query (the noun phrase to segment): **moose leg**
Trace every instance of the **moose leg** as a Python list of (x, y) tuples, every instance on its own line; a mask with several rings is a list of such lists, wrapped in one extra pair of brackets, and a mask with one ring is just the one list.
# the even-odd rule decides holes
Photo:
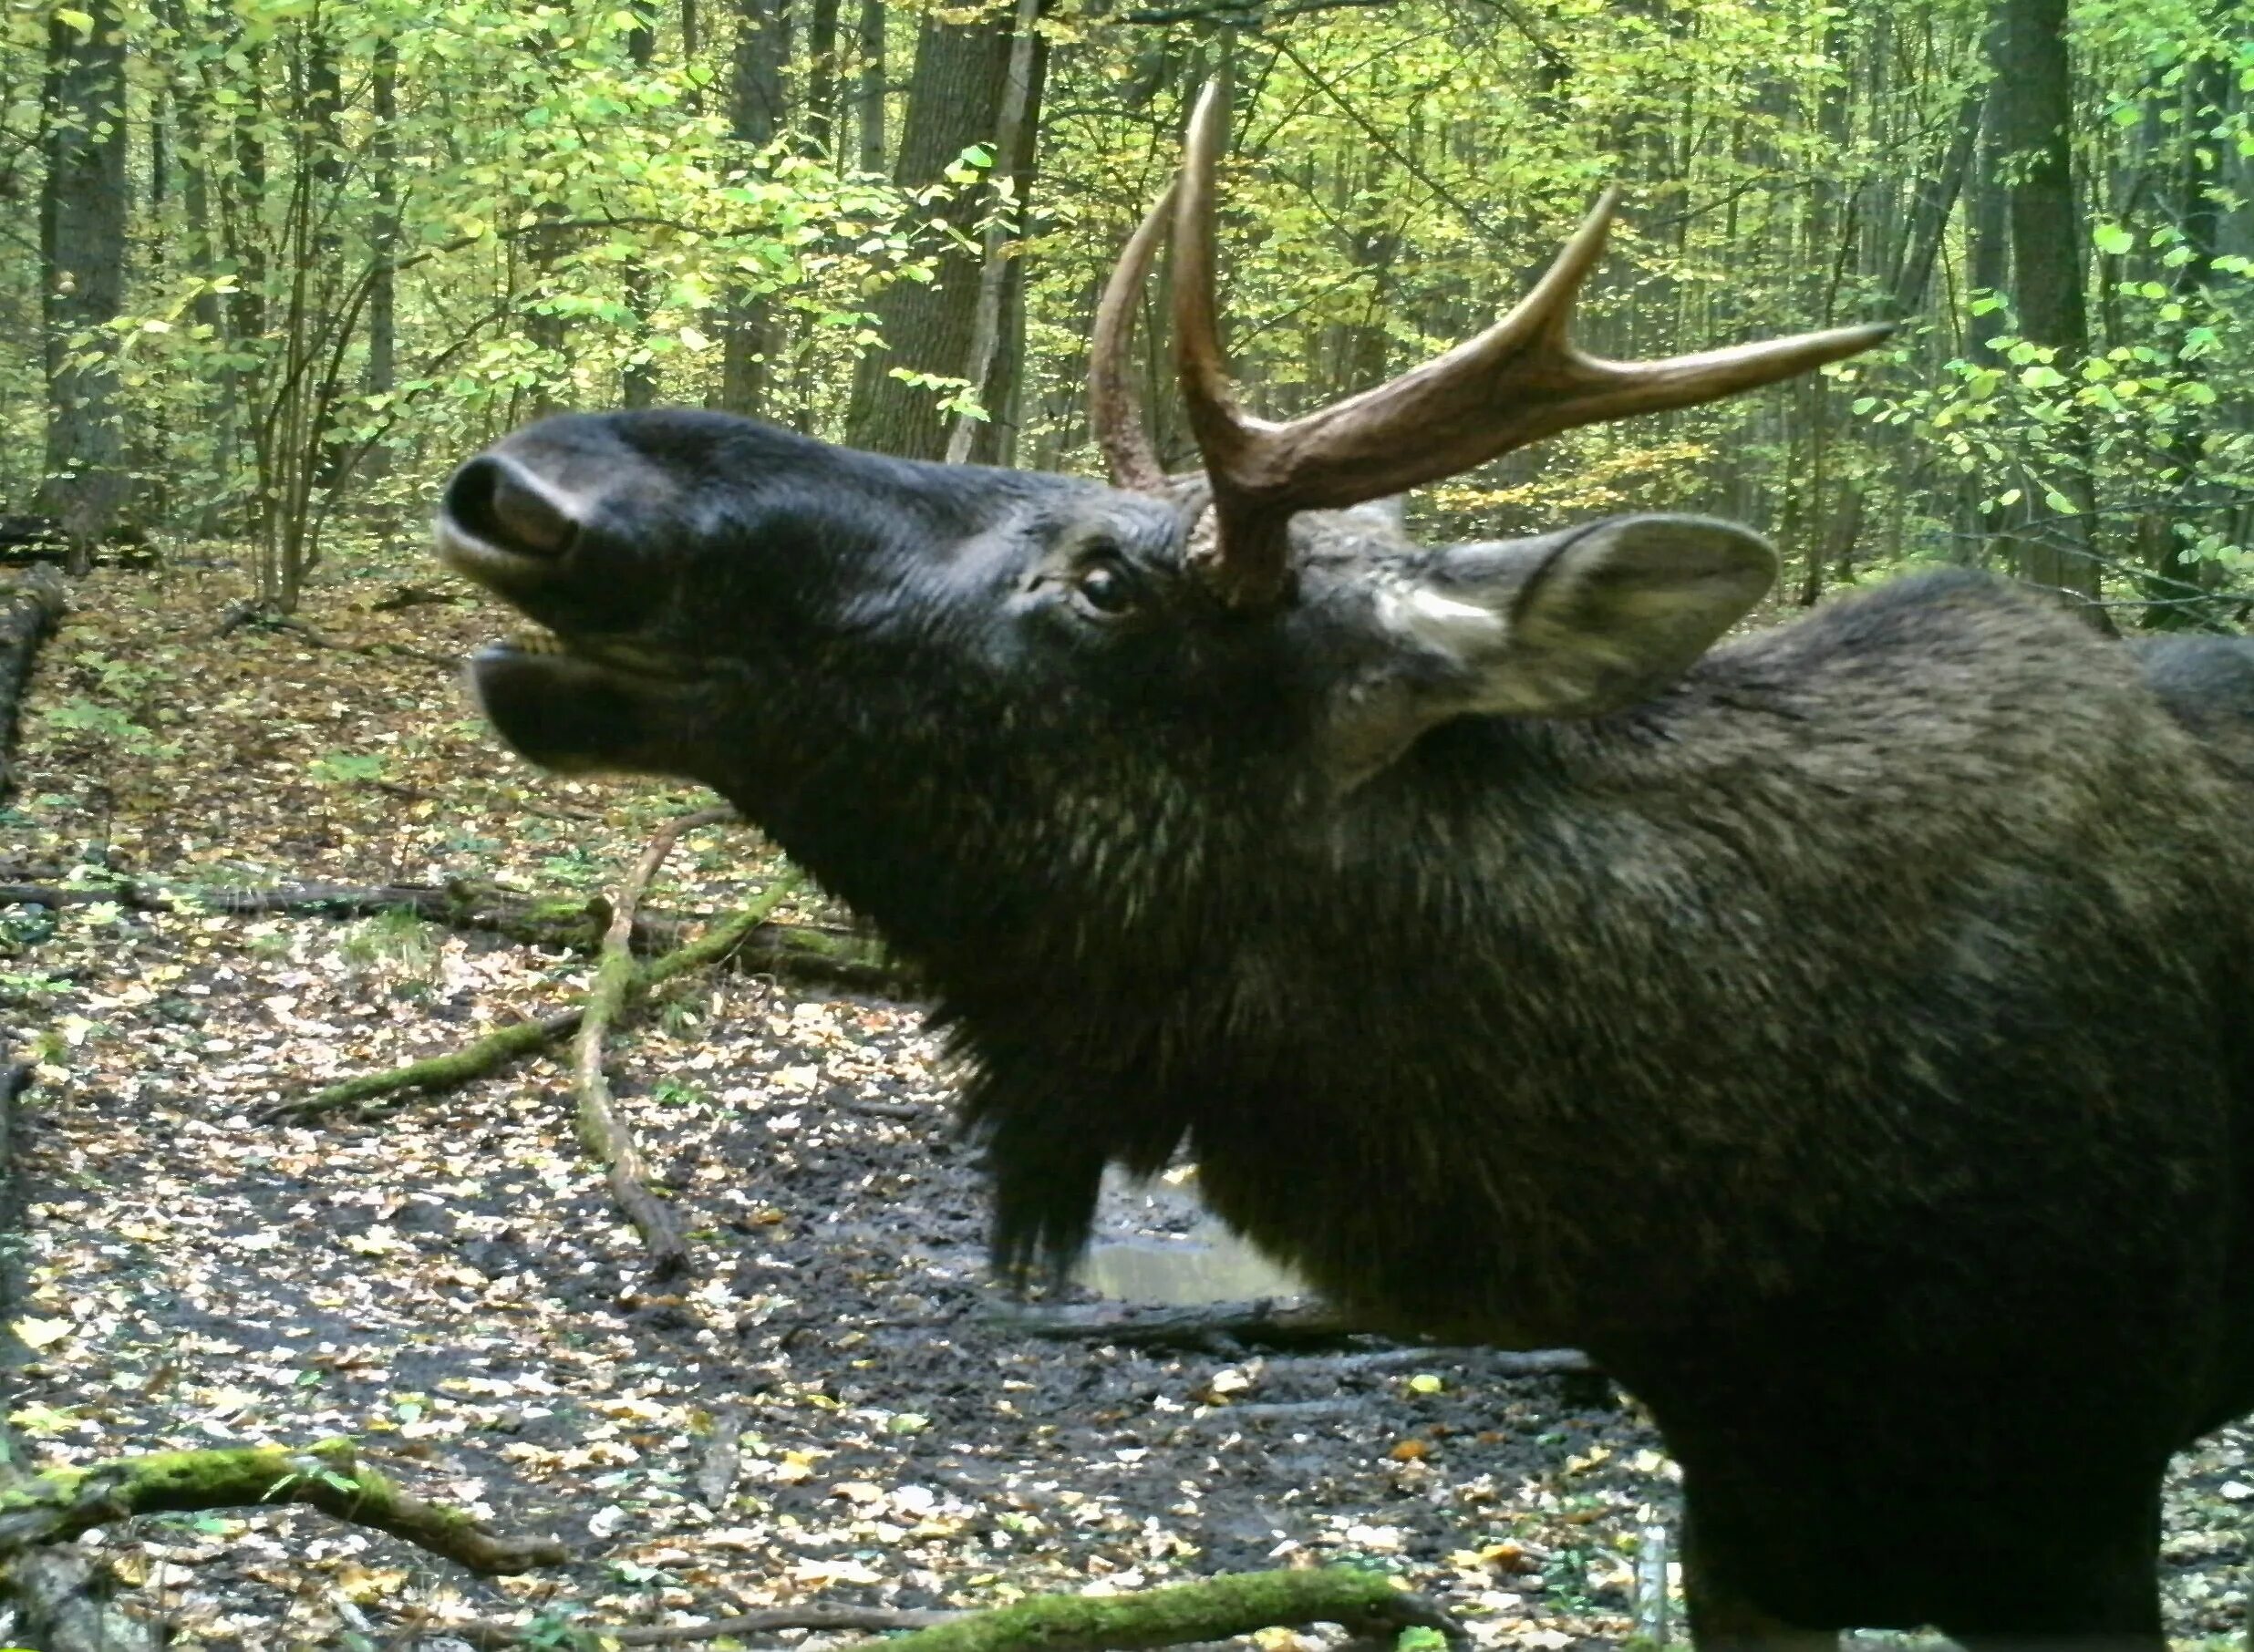
[(1732, 1575), (1730, 1555), (1710, 1542), (1701, 1547), (1701, 1526), (1693, 1506), (1695, 1496), (1686, 1485), (1686, 1505), (1680, 1535), (1686, 1606), (1691, 1639), (1699, 1652), (1836, 1652), (1838, 1631), (1794, 1627), (1753, 1600)]
[(2112, 1496), (2062, 1494), (2040, 1509), (2029, 1508), (1987, 1545), (1980, 1572), (1986, 1598), (1976, 1594), (1936, 1626), (1972, 1652), (2165, 1652), (2156, 1572), (2160, 1538), (2158, 1475), (2142, 1488), (2115, 1489)]

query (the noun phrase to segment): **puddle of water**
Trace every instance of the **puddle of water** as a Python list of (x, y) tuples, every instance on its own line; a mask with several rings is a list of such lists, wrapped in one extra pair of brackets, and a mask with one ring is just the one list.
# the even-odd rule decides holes
[(1078, 1282), (1105, 1296), (1121, 1301), (1166, 1306), (1305, 1297), (1312, 1294), (1303, 1279), (1259, 1254), (1205, 1212), (1194, 1194), (1194, 1177), (1138, 1183), (1109, 1172), (1099, 1203), (1095, 1240), (1076, 1275)]

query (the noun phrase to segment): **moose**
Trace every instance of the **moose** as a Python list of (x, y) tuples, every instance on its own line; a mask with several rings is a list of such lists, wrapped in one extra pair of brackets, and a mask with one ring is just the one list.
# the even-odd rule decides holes
[[(548, 418), (468, 461), (447, 484), (436, 530), (444, 560), (545, 629), (476, 654), (474, 689), (505, 740), (539, 766), (683, 776), (714, 786), (920, 968), (967, 1062), (964, 1117), (987, 1145), (998, 1262), (1021, 1273), (1077, 1254), (1107, 1164), (1147, 1175), (1187, 1151), (1219, 1216), (1373, 1324), (1455, 1338), (1579, 1346), (1648, 1407), (1682, 1469), (1684, 1584), (1701, 1647), (1810, 1647), (1854, 1626), (1933, 1626), (1967, 1645), (2161, 1647), (2159, 1487), (2171, 1453), (2254, 1406), (2254, 671), (2238, 643), (2139, 652), (2004, 581), (1954, 568), (1904, 577), (1748, 636), (1726, 636), (1772, 586), (1774, 554), (1751, 530), (1682, 515), (1618, 516), (1525, 539), (1419, 547), (1380, 501), (1564, 428), (1727, 397), (1852, 355), (1885, 331), (1854, 327), (1637, 364), (1594, 358), (1567, 336), (1574, 295), (1603, 247), (1609, 194), (1524, 301), (1484, 334), (1385, 386), (1281, 425), (1246, 415), (1232, 392), (1216, 322), (1215, 196), (1225, 101), (1207, 88), (1175, 183), (1127, 244), (1091, 338), (1091, 425), (1114, 481), (882, 458), (715, 412), (649, 410)], [(1176, 367), (1203, 471), (1168, 476), (1127, 387), (1126, 340), (1156, 248), (1172, 233)]]

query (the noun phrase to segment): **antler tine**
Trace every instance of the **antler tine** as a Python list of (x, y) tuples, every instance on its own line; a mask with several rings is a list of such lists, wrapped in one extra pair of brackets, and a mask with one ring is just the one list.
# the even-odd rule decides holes
[(1128, 349), (1139, 301), (1158, 246), (1167, 230), (1178, 184), (1171, 184), (1146, 214), (1126, 245), (1102, 294), (1095, 319), (1088, 373), (1091, 428), (1116, 486), (1141, 491), (1163, 491), (1167, 477), (1144, 424), (1131, 377)]
[(1236, 607), (1259, 606), (1281, 593), (1288, 572), (1289, 475), (1277, 476), (1269, 461), (1276, 426), (1241, 413), (1230, 383), (1217, 324), (1215, 179), (1226, 141), (1227, 92), (1225, 80), (1215, 77), (1203, 89), (1184, 139), (1184, 164), (1174, 212), (1174, 314), (1177, 372), (1184, 401), (1211, 487), (1218, 532), (1201, 560), (1225, 600)]
[(1891, 334), (1891, 323), (1840, 328), (1647, 362), (1613, 362), (1582, 353), (1567, 336), (1574, 300), (1604, 248), (1618, 192), (1608, 188), (1532, 292), (1488, 331), (1389, 383), (1304, 417), (1276, 431), (1296, 509), (1338, 508), (1462, 472), (1533, 441), (1577, 426), (1692, 406), (1773, 382), (1865, 350)]

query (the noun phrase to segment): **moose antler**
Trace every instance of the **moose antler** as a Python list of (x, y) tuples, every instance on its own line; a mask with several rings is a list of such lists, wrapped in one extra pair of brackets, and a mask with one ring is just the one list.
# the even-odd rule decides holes
[(1088, 387), (1091, 431), (1107, 461), (1113, 483), (1121, 488), (1155, 492), (1165, 486), (1166, 474), (1143, 422), (1136, 395), (1129, 380), (1127, 350), (1134, 313), (1158, 245), (1168, 227), (1178, 185), (1170, 185), (1146, 214), (1126, 245), (1100, 300), (1091, 340)]
[[(1889, 324), (1846, 327), (1647, 362), (1614, 362), (1583, 353), (1566, 336), (1575, 295), (1602, 251), (1618, 194), (1609, 188), (1531, 294), (1486, 332), (1392, 381), (1283, 425), (1251, 417), (1237, 408), (1218, 334), (1215, 270), (1215, 175), (1225, 141), (1226, 98), (1221, 81), (1206, 84), (1189, 127), (1183, 175), (1170, 193), (1174, 241), (1174, 319), (1179, 381), (1210, 485), (1218, 530), (1204, 557), (1207, 573), (1231, 605), (1256, 608), (1277, 598), (1288, 579), (1288, 520), (1301, 510), (1347, 507), (1463, 471), (1537, 439), (1577, 426), (1700, 404), (1782, 379), (1871, 347), (1893, 331)], [(1146, 489), (1163, 485), (1163, 474), (1126, 387), (1125, 336), (1168, 209), (1163, 198), (1130, 241), (1100, 308), (1091, 362), (1091, 425), (1121, 485)]]

